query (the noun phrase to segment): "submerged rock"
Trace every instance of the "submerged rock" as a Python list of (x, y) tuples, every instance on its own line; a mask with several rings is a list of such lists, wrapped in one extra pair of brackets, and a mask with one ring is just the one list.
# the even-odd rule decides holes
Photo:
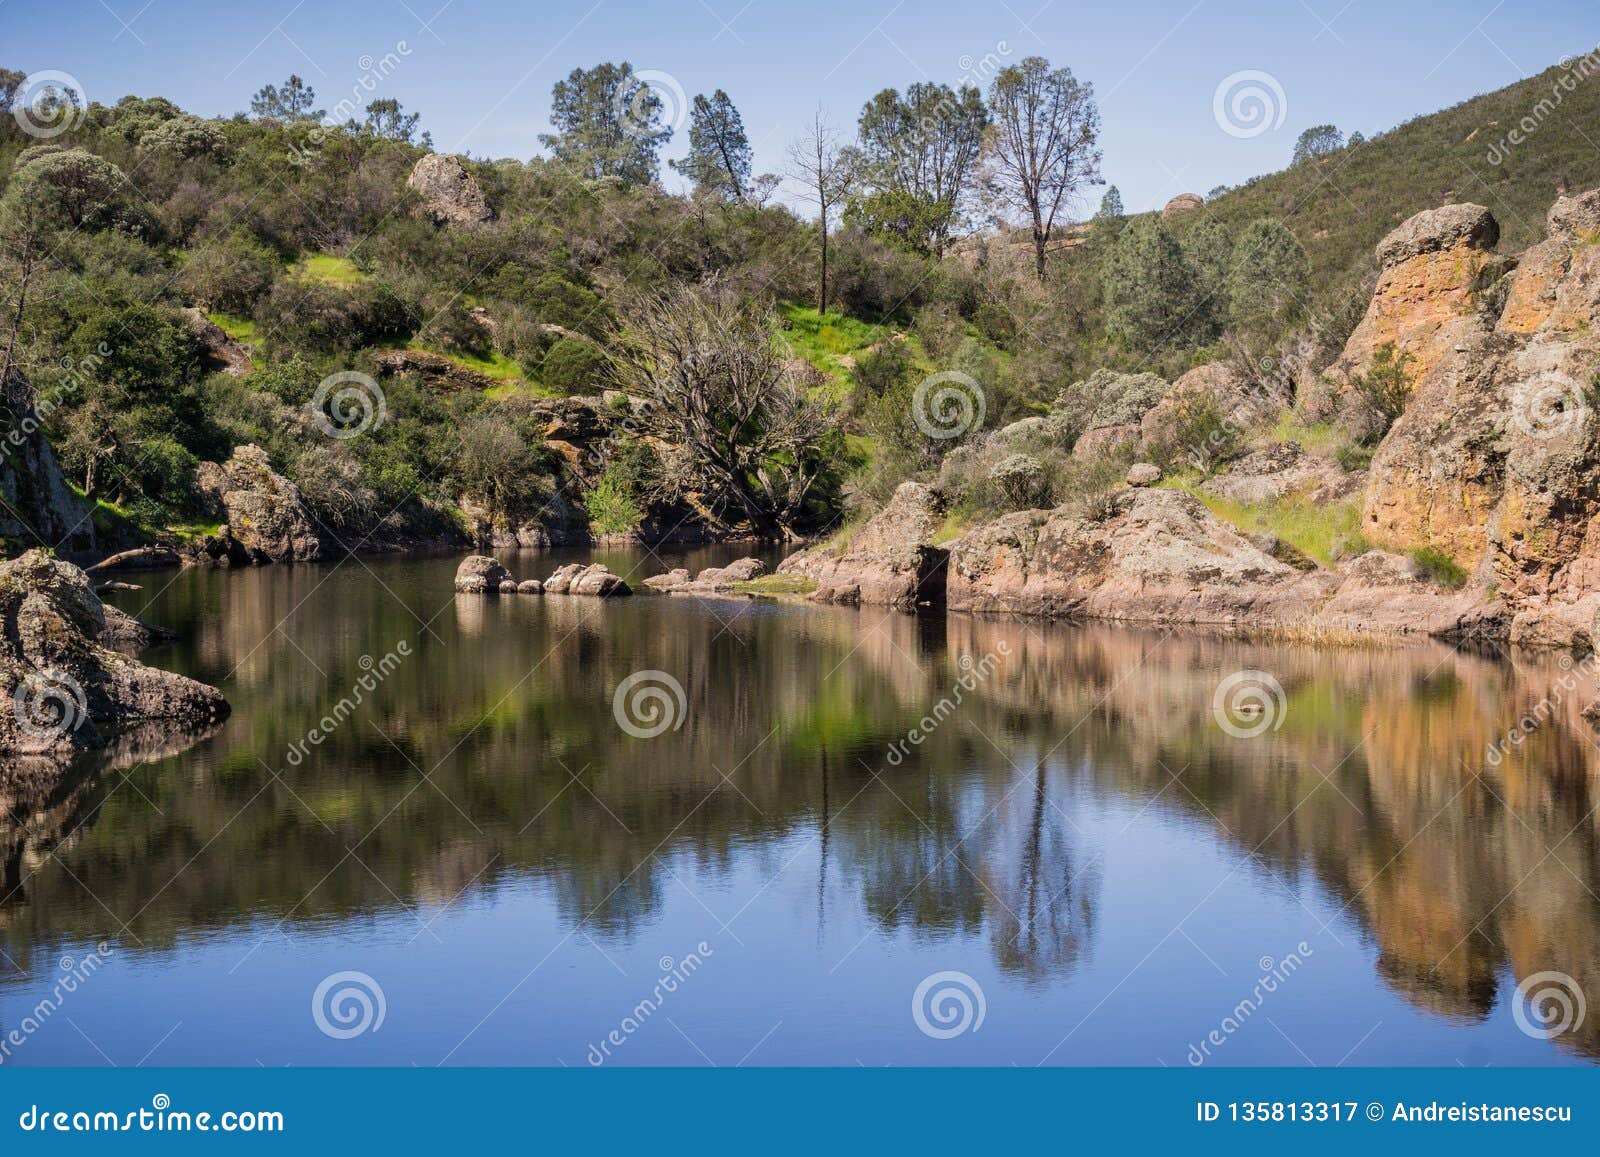
[(84, 571), (36, 549), (0, 567), (0, 751), (30, 754), (52, 753), (108, 746), (119, 730), (138, 724), (169, 724), (176, 728), (200, 726), (226, 718), (229, 706), (219, 690), (186, 677), (144, 665), (112, 647), (139, 642), (150, 629), (101, 603)]
[(689, 585), (691, 581), (690, 572), (685, 568), (676, 568), (666, 573), (650, 576), (643, 580), (643, 585), (652, 591), (664, 593)]

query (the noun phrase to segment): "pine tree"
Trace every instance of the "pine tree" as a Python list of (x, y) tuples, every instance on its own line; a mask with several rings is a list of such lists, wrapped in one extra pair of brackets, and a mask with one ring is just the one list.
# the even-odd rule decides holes
[(739, 112), (725, 91), (718, 89), (709, 98), (702, 94), (695, 96), (691, 110), (689, 133), (689, 153), (684, 159), (670, 162), (672, 168), (693, 182), (697, 190), (709, 191), (728, 199), (743, 200), (751, 190), (752, 152)]
[(589, 178), (616, 177), (631, 185), (648, 184), (657, 176), (659, 149), (671, 139), (672, 127), (661, 123), (663, 102), (653, 89), (635, 76), (631, 64), (606, 62), (589, 69), (575, 69), (552, 89), (551, 123), (557, 132), (541, 135), (540, 140), (560, 162), (570, 165)]

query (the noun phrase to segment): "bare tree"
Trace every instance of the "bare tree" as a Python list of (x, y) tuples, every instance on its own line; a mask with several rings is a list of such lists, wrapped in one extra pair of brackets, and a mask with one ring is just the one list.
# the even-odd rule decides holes
[(790, 175), (804, 186), (804, 196), (818, 207), (821, 238), (821, 255), (818, 302), (819, 312), (827, 312), (828, 294), (827, 261), (830, 209), (846, 196), (852, 183), (854, 166), (851, 152), (840, 146), (836, 132), (828, 122), (820, 107), (805, 134), (788, 149)]
[(1084, 186), (1099, 183), (1099, 115), (1091, 84), (1078, 81), (1067, 68), (1052, 70), (1044, 57), (1032, 56), (997, 73), (988, 97), (993, 127), (990, 140), (991, 186), (1002, 200), (1030, 218), (1038, 276), (1044, 280), (1046, 249), (1058, 216)]
[(706, 290), (672, 289), (650, 299), (631, 324), (617, 365), (624, 390), (647, 401), (634, 415), (639, 435), (659, 440), (665, 497), (700, 501), (711, 507), (732, 507), (760, 533), (796, 540), (794, 525), (817, 483), (829, 470), (830, 455), (825, 453), (832, 426), (825, 412), (801, 393), (776, 340), (768, 313), (743, 306), (714, 285)]

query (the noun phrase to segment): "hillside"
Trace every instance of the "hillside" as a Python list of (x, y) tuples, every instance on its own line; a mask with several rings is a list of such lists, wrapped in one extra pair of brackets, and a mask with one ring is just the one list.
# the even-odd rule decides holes
[[(826, 311), (818, 310), (822, 230), (792, 209), (705, 179), (690, 196), (666, 193), (648, 147), (618, 172), (570, 127), (549, 159), (483, 161), (432, 153), (397, 106), (336, 128), (320, 122), (305, 88), (263, 89), (249, 115), (202, 119), (157, 96), (70, 108), (61, 131), (39, 140), (15, 117), (0, 117), (0, 330), (7, 361), (6, 432), (25, 431), (48, 478), (0, 478), (12, 504), (49, 494), (49, 527), (65, 530), (74, 492), (92, 512), (99, 550), (158, 540), (200, 557), (256, 561), (419, 544), (582, 542), (603, 535), (694, 538), (811, 535), (872, 512), (906, 479), (941, 483), (954, 498), (951, 529), (1029, 505), (1091, 500), (1126, 469), (1112, 438), (1101, 456), (1074, 453), (1076, 437), (1128, 425), (1140, 411), (1105, 397), (1121, 373), (1143, 406), (1194, 367), (1228, 364), (1304, 438), (1360, 458), (1373, 448), (1350, 414), (1305, 408), (1369, 302), (1376, 241), (1418, 210), (1471, 199), (1492, 209), (1508, 254), (1537, 241), (1558, 190), (1600, 186), (1600, 156), (1580, 124), (1600, 111), (1600, 88), (1581, 80), (1493, 165), (1488, 151), (1578, 66), (1548, 72), (1230, 191), (1169, 220), (1107, 212), (1051, 252), (1042, 279), (1027, 249), (989, 233), (943, 248), (951, 207), (852, 185), (827, 233)], [(1038, 428), (1001, 462), (977, 443), (1030, 419)], [(51, 542), (14, 520), (0, 525), (7, 553)], [(573, 77), (628, 77), (628, 66), (602, 65)], [(1185, 414), (1197, 430), (1218, 415)]]
[[(1600, 79), (1583, 71), (1600, 69), (1600, 63), (1579, 58), (1502, 89), (1471, 98), (1448, 109), (1416, 117), (1387, 132), (1313, 162), (1258, 177), (1209, 201), (1203, 211), (1175, 218), (1174, 229), (1181, 235), (1203, 218), (1219, 220), (1235, 230), (1260, 217), (1275, 217), (1289, 225), (1308, 255), (1319, 301), (1376, 268), (1372, 250), (1382, 236), (1417, 212), (1452, 202), (1473, 202), (1487, 206), (1502, 226), (1501, 251), (1515, 253), (1543, 238), (1545, 212), (1559, 194), (1600, 186)], [(1509, 144), (1508, 135), (1530, 116), (1535, 127), (1517, 144)]]

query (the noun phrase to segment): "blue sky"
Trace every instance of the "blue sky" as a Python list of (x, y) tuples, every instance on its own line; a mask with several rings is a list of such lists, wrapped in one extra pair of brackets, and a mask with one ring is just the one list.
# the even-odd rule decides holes
[[(551, 84), (574, 67), (613, 58), (673, 79), (687, 97), (722, 86), (742, 111), (760, 170), (781, 168), (785, 146), (820, 103), (840, 127), (852, 128), (862, 102), (878, 89), (925, 80), (953, 83), (983, 69), (1037, 53), (1095, 83), (1103, 116), (1104, 176), (1119, 186), (1130, 211), (1157, 206), (1179, 191), (1201, 192), (1283, 166), (1301, 129), (1323, 121), (1368, 134), (1531, 74), (1600, 43), (1600, 7), (1591, 0), (1290, 0), (1175, 0), (954, 2), (950, 0), (750, 0), (583, 0), (519, 5), (502, 0), (259, 0), (224, 5), (185, 0), (0, 0), (0, 64), (27, 72), (56, 68), (78, 78), (91, 99), (110, 103), (128, 93), (165, 95), (203, 116), (237, 112), (259, 86), (297, 71), (317, 89), (321, 106), (391, 95), (422, 115), (438, 149), (489, 157), (536, 155), (547, 120)], [(1244, 72), (1267, 74), (1276, 85), (1257, 79), (1273, 108), (1272, 127), (1253, 136), (1225, 132), (1213, 109), (1223, 79)], [(386, 56), (392, 63), (370, 94), (357, 86)], [(666, 155), (677, 155), (686, 141), (681, 130)]]

